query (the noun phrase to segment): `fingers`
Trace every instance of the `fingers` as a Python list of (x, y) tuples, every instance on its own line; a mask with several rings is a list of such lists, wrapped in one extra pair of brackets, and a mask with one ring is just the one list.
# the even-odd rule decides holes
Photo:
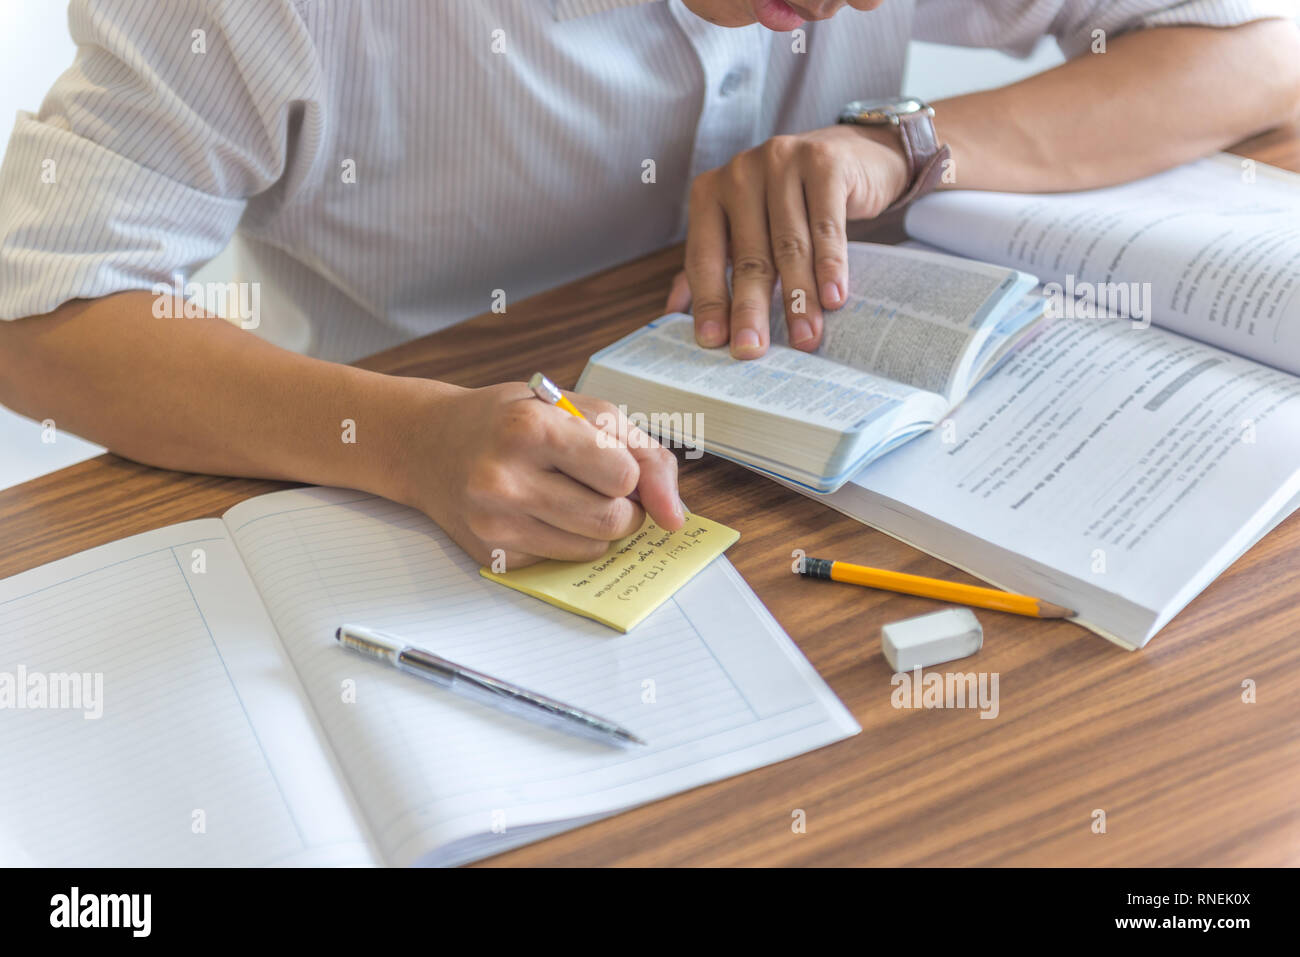
[(608, 543), (632, 534), (644, 524), (645, 512), (637, 503), (628, 498), (602, 496), (564, 474), (552, 472), (541, 474), (529, 492), (528, 501), (522, 506), (527, 513), (547, 525), (582, 537)]
[(604, 435), (590, 423), (530, 397), (510, 401), (504, 405), (495, 454), (482, 459), (468, 476), (466, 508), (451, 523), (463, 526), (483, 547), (474, 551), (503, 554), (508, 562), (521, 556), (576, 561), (598, 557), (608, 549), (609, 543), (640, 528), (644, 512), (625, 496), (635, 488), (640, 473), (633, 455), (609, 442), (598, 444), (597, 435)]
[[(539, 411), (550, 412), (541, 428), (545, 430), (539, 449), (542, 465), (558, 471), (606, 499), (623, 498), (635, 493), (641, 504), (657, 523), (669, 530), (680, 528), (685, 518), (678, 493), (676, 458), (646, 433), (630, 423), (620, 410), (607, 402), (578, 394), (565, 393), (586, 416), (586, 421), (543, 407)], [(604, 512), (613, 506), (603, 505), (597, 511), (607, 526), (614, 520)], [(630, 529), (610, 538), (622, 537)], [(584, 531), (583, 525), (573, 530)]]
[(680, 499), (677, 480), (677, 458), (645, 432), (628, 421), (621, 411), (608, 402), (572, 393), (570, 398), (606, 436), (601, 444), (617, 443), (619, 450), (628, 453), (636, 464), (637, 478), (634, 495), (656, 523), (667, 530), (676, 530), (684, 523), (685, 515)]
[(837, 309), (845, 303), (848, 285), (846, 216), (848, 196), (844, 178), (835, 172), (835, 164), (826, 151), (819, 147), (806, 150), (802, 162), (802, 174), (807, 187), (805, 197), (813, 248), (812, 252), (819, 300), (824, 309)]
[(467, 410), (488, 409), (492, 420), (487, 427), (471, 414), (451, 418), (456, 428), (435, 444), (445, 453), (458, 442), (469, 451), (452, 477), (457, 493), (451, 500), (435, 500), (425, 510), (473, 556), (486, 564), (519, 567), (543, 558), (582, 562), (603, 556), (611, 543), (636, 533), (649, 513), (668, 531), (682, 527), (685, 515), (677, 491), (675, 458), (607, 402), (580, 395), (567, 394), (586, 418), (580, 418), (536, 400), (521, 382), (463, 392)]
[(730, 316), (731, 355), (738, 359), (756, 358), (766, 353), (769, 342), (769, 315), (773, 288), (776, 276), (768, 233), (768, 216), (762, 156), (752, 151), (739, 157), (729, 168), (732, 172), (725, 191), (725, 211), (729, 227), (732, 256), (732, 298)]
[(470, 521), (470, 531), (481, 542), (481, 547), (469, 550), (479, 560), (490, 565), (496, 553), (504, 558), (507, 571), (530, 564), (539, 559), (554, 559), (562, 561), (591, 561), (600, 557), (609, 549), (609, 541), (586, 537), (554, 527), (530, 515), (502, 515)]
[(713, 189), (714, 173), (706, 173), (696, 179), (692, 187), (689, 208), (689, 221), (685, 255), (685, 271), (694, 307), (695, 334), (699, 345), (710, 348), (722, 345), (728, 341), (730, 305), (726, 276), (727, 252), (727, 228), (726, 217)]
[(678, 272), (674, 278), (665, 305), (665, 313), (686, 312), (691, 306), (691, 296), (690, 285), (684, 270)]
[(540, 434), (535, 446), (541, 466), (561, 472), (598, 494), (610, 498), (624, 498), (637, 488), (640, 468), (628, 449), (621, 447), (617, 437), (619, 428), (626, 428), (626, 423), (619, 412), (607, 404), (595, 404), (585, 397), (568, 394), (587, 418), (586, 422), (562, 411), (543, 406), (539, 411), (547, 414), (539, 425)]
[[(820, 345), (825, 309), (841, 307), (847, 285), (846, 190), (833, 145), (805, 137), (779, 136), (737, 156), (725, 166), (698, 177), (692, 187), (686, 259), (688, 286), (695, 299), (696, 336), (701, 345), (714, 346), (730, 339), (732, 356), (743, 359), (764, 355), (769, 345), (771, 294), (779, 271), (790, 344), (809, 351)], [(725, 268), (729, 249), (732, 270), (730, 297), (727, 293)], [(671, 306), (681, 301), (670, 295)]]
[[(821, 345), (826, 311), (841, 308), (846, 303), (848, 284), (846, 219), (855, 181), (868, 180), (893, 156), (868, 139), (838, 127), (794, 136), (775, 136), (760, 147), (742, 152), (724, 166), (697, 177), (692, 187), (686, 256), (688, 290), (695, 300), (696, 336), (701, 345), (716, 346), (730, 339), (732, 356), (752, 359), (768, 351), (772, 288), (778, 275), (782, 283), (785, 316), (791, 345), (809, 351)], [(686, 308), (676, 286), (669, 298), (669, 310)], [(726, 264), (729, 258), (732, 269), (729, 295), (726, 280)]]
[[(780, 274), (790, 344), (797, 349), (812, 350), (819, 345), (823, 323), (813, 263), (813, 246), (810, 235), (804, 189), (819, 188), (812, 184), (805, 186), (795, 166), (792, 149), (779, 145), (769, 147), (767, 152), (768, 170), (768, 214), (774, 262)], [(772, 144), (782, 144), (782, 138), (777, 138)]]

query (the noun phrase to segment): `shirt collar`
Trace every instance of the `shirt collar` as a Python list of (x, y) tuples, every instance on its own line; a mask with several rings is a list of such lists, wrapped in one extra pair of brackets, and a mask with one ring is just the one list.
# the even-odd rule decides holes
[(656, 0), (553, 0), (554, 18), (561, 21), (595, 14), (618, 8), (640, 5)]

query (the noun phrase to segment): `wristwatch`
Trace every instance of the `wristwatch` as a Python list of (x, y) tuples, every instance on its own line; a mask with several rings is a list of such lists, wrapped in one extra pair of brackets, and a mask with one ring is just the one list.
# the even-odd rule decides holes
[(867, 126), (895, 126), (899, 132), (903, 150), (908, 162), (911, 179), (909, 187), (885, 212), (892, 211), (933, 190), (942, 178), (945, 162), (951, 155), (948, 146), (939, 144), (933, 121), (934, 109), (922, 101), (911, 96), (893, 99), (860, 100), (847, 103), (838, 117), (838, 123)]

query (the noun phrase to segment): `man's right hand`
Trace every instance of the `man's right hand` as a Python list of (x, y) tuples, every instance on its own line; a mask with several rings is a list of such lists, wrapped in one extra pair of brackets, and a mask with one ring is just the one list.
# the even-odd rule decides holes
[[(584, 421), (537, 399), (522, 381), (477, 389), (440, 388), (426, 417), (427, 426), (409, 433), (416, 446), (404, 500), (428, 514), (476, 560), (486, 565), (503, 556), (508, 570), (548, 558), (576, 561), (598, 558), (613, 541), (637, 531), (647, 511), (660, 526), (675, 531), (685, 520), (678, 493), (675, 456), (631, 424), (609, 403), (576, 394), (568, 395), (588, 419)], [(636, 491), (640, 504), (627, 497)]]
[[(102, 444), (119, 454), (158, 467), (220, 475), (257, 477), (359, 489), (423, 510), (477, 560), (489, 565), (500, 548), (510, 569), (545, 558), (579, 560), (597, 557), (615, 540), (636, 531), (648, 511), (662, 527), (675, 531), (684, 521), (677, 490), (676, 459), (604, 402), (571, 394), (587, 422), (538, 400), (523, 382), (472, 390), (418, 377), (388, 375), (291, 353), (215, 317), (168, 319), (155, 317), (152, 293), (132, 290), (97, 300), (72, 300), (48, 315), (0, 323), (0, 403), (39, 421), (53, 418), (61, 428)], [(351, 440), (340, 430), (350, 423)]]

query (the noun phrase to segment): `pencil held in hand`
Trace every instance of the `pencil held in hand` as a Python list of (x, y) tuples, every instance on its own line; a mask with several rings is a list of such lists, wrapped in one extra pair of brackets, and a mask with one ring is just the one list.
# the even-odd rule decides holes
[(815, 558), (804, 558), (800, 565), (800, 575), (853, 584), (1039, 618), (1072, 618), (1075, 611), (1040, 599), (984, 587), (962, 584), (837, 561)]
[(530, 378), (528, 385), (536, 396), (549, 404), (557, 406), (575, 417), (585, 420), (585, 416), (563, 393), (556, 385), (539, 371)]

